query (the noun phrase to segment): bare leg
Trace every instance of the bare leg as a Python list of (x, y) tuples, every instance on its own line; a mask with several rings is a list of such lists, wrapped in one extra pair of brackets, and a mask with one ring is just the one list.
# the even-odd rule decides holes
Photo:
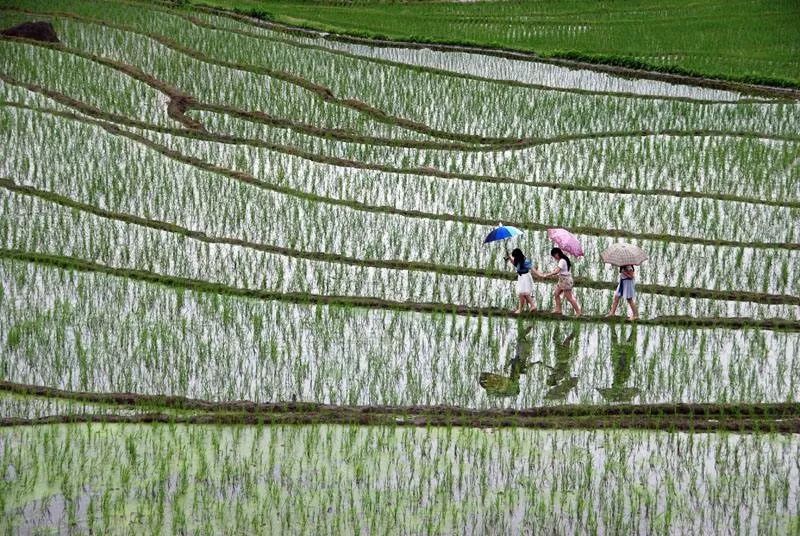
[(526, 298), (526, 302), (528, 303), (530, 311), (536, 311), (536, 305), (532, 297), (533, 296), (529, 294), (525, 296)]
[(531, 310), (531, 295), (529, 294), (520, 294), (519, 298), (523, 300), (522, 301), (523, 306), (527, 306), (528, 309)]
[(553, 312), (557, 314), (562, 314), (562, 304), (561, 299), (562, 289), (556, 288), (554, 292), (554, 303), (555, 301)]
[(575, 297), (573, 291), (564, 291), (564, 295), (567, 300), (572, 306), (575, 312), (576, 316), (582, 316), (582, 310)]
[(611, 317), (615, 315), (617, 310), (620, 298), (620, 295), (615, 293), (614, 296), (612, 304), (610, 310), (607, 314), (606, 317)]
[(630, 308), (631, 313), (629, 317), (630, 320), (636, 320), (639, 318), (638, 307), (634, 300), (632, 298), (627, 300), (627, 302)]
[(518, 305), (517, 309), (513, 311), (515, 313), (513, 314), (518, 314), (522, 312), (523, 306), (525, 302), (525, 299), (523, 294), (519, 294), (518, 297)]

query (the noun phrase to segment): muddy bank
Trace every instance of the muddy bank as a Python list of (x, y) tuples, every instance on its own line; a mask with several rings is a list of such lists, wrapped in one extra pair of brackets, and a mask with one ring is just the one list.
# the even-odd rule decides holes
[(428, 415), (408, 417), (371, 413), (352, 414), (345, 411), (325, 413), (217, 413), (181, 416), (152, 413), (128, 416), (101, 414), (85, 414), (36, 418), (31, 419), (7, 418), (0, 419), (0, 427), (77, 423), (123, 423), (138, 424), (147, 423), (213, 425), (304, 425), (327, 424), (387, 426), (502, 428), (512, 427), (542, 429), (582, 429), (587, 430), (610, 429), (643, 429), (673, 432), (679, 431), (700, 433), (727, 432), (752, 433), (778, 433), (791, 434), (800, 433), (800, 418), (774, 419), (729, 418), (721, 419), (670, 417), (640, 417), (636, 416), (590, 417), (515, 418), (491, 416), (476, 416)]
[(29, 40), (53, 43), (60, 43), (54, 28), (51, 23), (44, 21), (34, 21), (32, 22), (26, 22), (10, 28), (0, 31), (0, 35), (10, 37), (30, 39)]
[[(245, 400), (218, 402), (180, 396), (150, 395), (134, 393), (103, 393), (65, 390), (39, 385), (0, 381), (0, 390), (18, 395), (49, 398), (140, 409), (152, 409), (153, 413), (136, 417), (160, 420), (176, 416), (152, 417), (165, 409), (203, 412), (208, 415), (186, 415), (181, 418), (199, 418), (199, 423), (232, 420), (248, 423), (264, 421), (307, 422), (353, 422), (365, 424), (427, 424), (442, 423), (460, 426), (544, 426), (550, 423), (579, 426), (598, 426), (629, 423), (657, 423), (666, 424), (695, 423), (701, 427), (715, 426), (714, 422), (767, 424), (792, 423), (795, 427), (800, 421), (800, 403), (683, 403), (547, 406), (519, 409), (474, 409), (452, 406), (341, 406), (308, 402), (288, 402), (262, 403)], [(69, 415), (58, 418), (70, 419)]]

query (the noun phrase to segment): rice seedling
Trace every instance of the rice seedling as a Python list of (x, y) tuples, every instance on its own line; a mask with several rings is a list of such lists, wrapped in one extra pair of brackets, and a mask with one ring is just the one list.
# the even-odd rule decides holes
[[(638, 327), (581, 326), (561, 379), (553, 376), (557, 359), (550, 348), (569, 334), (556, 323), (461, 317), (442, 313), (431, 322), (430, 315), (324, 306), (295, 305), (168, 290), (151, 285), (90, 274), (66, 274), (59, 270), (3, 261), (3, 281), (20, 281), (6, 284), (4, 293), (24, 297), (18, 304), (4, 301), (0, 333), (20, 333), (12, 346), (5, 338), (7, 380), (80, 391), (82, 371), (90, 371), (90, 391), (110, 392), (123, 391), (171, 394), (214, 400), (286, 401), (292, 399), (334, 404), (389, 405), (443, 404), (476, 407), (530, 407), (551, 403), (603, 403), (626, 394), (638, 402), (792, 402), (799, 375), (797, 333)], [(477, 384), (481, 372), (501, 372), (522, 348), (529, 348), (523, 357), (530, 365), (520, 378), (518, 396), (495, 398)], [(64, 334), (85, 340), (83, 363), (76, 345), (64, 345)], [(349, 360), (331, 360), (334, 355), (354, 356)], [(559, 384), (562, 390), (557, 397), (551, 389)], [(60, 353), (47, 352), (52, 347), (64, 348)], [(254, 319), (259, 317), (260, 329), (254, 329)], [(40, 281), (41, 289), (34, 288), (31, 281)], [(569, 387), (569, 377), (578, 379)]]
[(650, 431), (544, 431), (513, 429), (493, 430), (338, 426), (206, 427), (127, 425), (64, 425), (10, 429), (0, 432), (0, 457), (5, 472), (4, 531), (86, 530), (90, 527), (111, 534), (143, 529), (154, 533), (291, 530), (302, 535), (323, 532), (394, 532), (399, 525), (409, 532), (482, 532), (487, 531), (522, 532), (537, 528), (583, 532), (667, 532), (674, 530), (780, 533), (794, 530), (797, 512), (798, 436), (670, 433)]
[[(527, 533), (738, 533), (780, 534), (798, 531), (798, 435), (791, 433), (800, 376), (798, 257), (800, 105), (794, 100), (617, 76), (474, 52), (349, 42), (218, 12), (160, 3), (0, 1), (0, 28), (42, 18), (51, 22), (60, 44), (0, 38), (0, 408), (0, 532), (163, 533)], [(578, 234), (587, 256), (575, 261), (576, 290), (587, 318), (511, 317), (515, 282), (500, 250), (480, 243), (498, 220), (526, 231), (516, 242), (539, 268), (550, 268), (548, 227), (565, 227)], [(599, 262), (599, 252), (620, 239), (644, 248), (651, 259), (637, 271), (642, 322), (634, 325), (604, 318), (618, 273)], [(582, 36), (585, 29), (558, 24), (528, 28), (521, 35)], [(601, 429), (636, 424), (617, 417), (633, 406), (656, 431)], [(552, 307), (552, 285), (537, 278), (533, 287), (540, 310)], [(586, 427), (575, 431), (523, 428), (533, 426)]]

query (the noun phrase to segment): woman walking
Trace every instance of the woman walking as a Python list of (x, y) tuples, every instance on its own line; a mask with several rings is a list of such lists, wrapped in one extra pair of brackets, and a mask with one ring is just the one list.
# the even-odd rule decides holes
[(633, 321), (638, 319), (638, 308), (635, 302), (635, 270), (633, 265), (620, 266), (620, 278), (618, 286), (615, 293), (611, 308), (606, 317), (613, 317), (616, 313), (620, 298), (624, 298), (627, 302), (630, 309), (629, 320)]
[(553, 312), (557, 314), (562, 314), (562, 303), (561, 299), (562, 295), (572, 305), (576, 316), (582, 316), (582, 311), (573, 292), (574, 282), (571, 270), (571, 262), (560, 248), (552, 248), (550, 254), (557, 263), (557, 265), (553, 271), (548, 273), (544, 273), (534, 270), (539, 277), (557, 277), (558, 282), (554, 291), (554, 296), (555, 306)]
[(517, 285), (517, 292), (519, 301), (518, 307), (513, 313), (518, 314), (522, 312), (525, 305), (528, 305), (530, 311), (536, 311), (536, 306), (532, 298), (533, 286), (533, 280), (530, 273), (532, 266), (531, 261), (527, 259), (519, 248), (515, 248), (510, 255), (506, 257), (506, 262), (511, 262), (518, 274)]

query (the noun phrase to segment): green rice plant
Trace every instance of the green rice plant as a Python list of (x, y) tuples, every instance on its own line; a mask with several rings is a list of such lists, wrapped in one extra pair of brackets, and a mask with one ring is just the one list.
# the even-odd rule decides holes
[[(532, 364), (520, 378), (518, 395), (505, 398), (492, 397), (477, 384), (481, 372), (501, 372), (528, 342), (532, 343), (526, 360), (554, 366), (553, 340), (563, 341), (568, 333), (558, 328), (558, 322), (522, 322), (493, 318), (421, 314), (331, 306), (269, 302), (184, 291), (184, 321), (177, 321), (174, 312), (175, 290), (97, 274), (80, 274), (4, 260), (1, 268), (7, 291), (20, 298), (3, 302), (0, 332), (37, 316), (51, 319), (6, 355), (7, 380), (75, 390), (81, 389), (80, 376), (68, 372), (81, 369), (75, 347), (57, 341), (64, 330), (81, 338), (89, 391), (125, 391), (182, 395), (210, 400), (305, 401), (338, 404), (457, 405), (471, 407), (523, 407), (568, 403), (603, 404), (625, 395), (638, 402), (791, 402), (799, 373), (796, 333), (682, 329), (650, 327), (583, 326), (576, 337), (565, 380), (572, 376), (578, 381), (562, 393), (562, 398), (548, 400), (553, 373), (544, 365)], [(24, 279), (42, 281), (42, 287), (9, 285), (20, 271), (28, 274)], [(52, 300), (77, 304), (68, 312), (47, 305)], [(255, 315), (264, 320), (257, 338), (251, 324)], [(532, 327), (520, 344), (520, 335), (527, 325)], [(619, 346), (627, 341), (632, 353)], [(75, 289), (87, 288), (82, 298)], [(352, 356), (346, 361), (333, 356)]]
[[(797, 297), (799, 107), (795, 101), (756, 99), (737, 93), (573, 71), (547, 64), (468, 53), (350, 44), (173, 5), (69, 0), (62, 3), (0, 2), (0, 27), (45, 18), (53, 23), (62, 46), (0, 39), (0, 293), (0, 418), (9, 423), (91, 414), (108, 420), (164, 411), (172, 422), (156, 425), (48, 425), (0, 430), (0, 532), (389, 533), (529, 532), (610, 533), (790, 533), (797, 529), (797, 442), (792, 435), (618, 431), (556, 431), (459, 427), (309, 426), (184, 426), (176, 419), (206, 415), (157, 402), (113, 404), (77, 392), (191, 397), (211, 402), (242, 401), (360, 406), (444, 406), (475, 409), (577, 406), (598, 417), (608, 404), (793, 403), (800, 374)], [(542, 316), (513, 319), (514, 275), (502, 258), (502, 248), (480, 244), (498, 220), (526, 231), (516, 242), (540, 269), (550, 269), (548, 227), (566, 227), (579, 234), (587, 256), (575, 261), (576, 292), (590, 317), (576, 322)], [(617, 271), (598, 262), (599, 252), (620, 239), (643, 247), (651, 259), (637, 270), (640, 306), (648, 323), (628, 325), (598, 317), (608, 309)], [(525, 40), (535, 34), (582, 36), (586, 29), (555, 21), (518, 27)], [(533, 287), (540, 310), (552, 307), (552, 285), (538, 279)], [(32, 396), (22, 384), (45, 388)]]

